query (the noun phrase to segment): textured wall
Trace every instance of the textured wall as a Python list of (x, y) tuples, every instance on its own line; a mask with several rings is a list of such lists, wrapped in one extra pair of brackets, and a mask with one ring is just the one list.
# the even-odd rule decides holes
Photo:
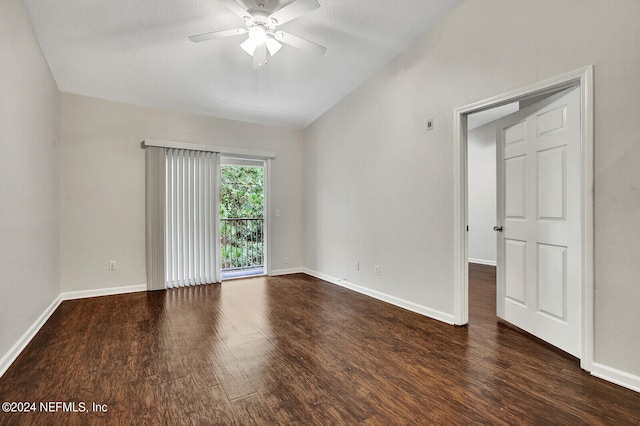
[(21, 1), (17, 0), (3, 0), (0, 4), (0, 220), (0, 343), (0, 360), (55, 299), (59, 292), (58, 269), (58, 180), (57, 175), (59, 115), (58, 106), (58, 91)]
[[(63, 292), (146, 284), (145, 257), (145, 154), (139, 143), (146, 139), (156, 139), (271, 151), (278, 156), (272, 163), (272, 210), (279, 209), (281, 214), (272, 220), (272, 269), (276, 270), (302, 267), (303, 222), (302, 213), (302, 131), (283, 129), (136, 106), (70, 94), (61, 93), (60, 171), (60, 237), (61, 241), (60, 262), (61, 287)], [(117, 270), (109, 273), (107, 264), (111, 260), (116, 260)], [(289, 257), (289, 264), (284, 264), (284, 257)]]
[[(596, 0), (467, 0), (439, 25), (305, 130), (305, 267), (338, 278), (445, 313), (453, 314), (453, 109), (593, 64), (595, 68), (595, 362), (640, 376), (640, 188), (640, 86), (637, 82), (640, 65), (640, 2), (633, 0), (603, 2)], [(426, 133), (426, 119), (434, 118), (435, 130)], [(381, 277), (373, 275), (373, 264), (381, 265)], [(353, 265), (359, 258), (362, 270), (355, 271)]]
[(468, 132), (468, 222), (469, 226), (468, 241), (469, 258), (495, 264), (497, 257), (497, 239), (492, 227), (497, 224), (496, 213), (497, 206), (496, 195), (496, 127), (494, 123), (489, 123)]

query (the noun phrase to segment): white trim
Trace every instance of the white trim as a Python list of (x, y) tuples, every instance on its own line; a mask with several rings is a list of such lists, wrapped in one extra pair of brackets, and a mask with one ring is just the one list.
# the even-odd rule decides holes
[(478, 259), (472, 258), (468, 258), (468, 263), (480, 264), (482, 265), (493, 266), (497, 266), (497, 261), (491, 260)]
[(494, 97), (454, 109), (454, 231), (454, 310), (455, 324), (464, 326), (468, 321), (468, 235), (465, 229), (468, 223), (467, 164), (467, 115), (476, 112), (535, 96), (555, 91), (578, 83), (581, 91), (581, 114), (582, 120), (581, 139), (583, 172), (581, 186), (583, 233), (582, 249), (583, 257), (582, 265), (583, 287), (583, 334), (581, 368), (590, 371), (593, 363), (593, 303), (594, 293), (593, 270), (593, 225), (593, 193), (594, 189), (593, 160), (594, 139), (593, 128), (593, 65)]
[(157, 147), (181, 149), (199, 151), (214, 152), (226, 155), (232, 155), (240, 157), (258, 158), (263, 159), (276, 158), (275, 152), (232, 147), (218, 146), (203, 144), (198, 144), (172, 141), (149, 139), (143, 141), (143, 147), (152, 146)]
[(7, 370), (31, 341), (57, 308), (60, 304), (62, 300), (59, 295), (45, 310), (27, 330), (9, 350), (0, 360), (0, 377), (2, 377)]
[(263, 265), (266, 275), (271, 275), (272, 262), (271, 258), (272, 248), (272, 232), (273, 228), (272, 224), (271, 205), (271, 183), (272, 179), (271, 172), (271, 159), (266, 159), (264, 162), (264, 189), (263, 187), (264, 195), (264, 211), (263, 216), (266, 222), (266, 231), (264, 235), (263, 260)]
[[(222, 258), (221, 248), (219, 242), (221, 237), (220, 206), (221, 202), (220, 198), (221, 176), (221, 162), (220, 164), (221, 155), (219, 154), (214, 156), (214, 170), (215, 176), (212, 180), (213, 185), (212, 192), (215, 196), (212, 196), (214, 209), (209, 216), (213, 216), (214, 228), (211, 233), (215, 240), (210, 243), (214, 245), (214, 261), (215, 261), (213, 281), (218, 282), (222, 282)], [(202, 201), (203, 201), (207, 198), (206, 195)], [(200, 249), (205, 248), (201, 245)]]
[(304, 267), (303, 272), (306, 274), (330, 283), (336, 285), (352, 290), (356, 292), (396, 306), (425, 316), (430, 318), (436, 320), (452, 325), (454, 324), (454, 316), (440, 311), (439, 311), (393, 296), (363, 287), (353, 283), (314, 271)]
[(66, 292), (61, 293), (60, 298), (62, 301), (88, 298), (112, 295), (125, 294), (130, 293), (147, 291), (147, 284), (140, 284), (142, 285), (137, 285), (117, 287), (89, 290)]
[[(0, 379), (59, 306), (61, 301), (146, 291), (146, 284), (138, 285), (61, 293), (45, 310), (32, 325), (0, 360)], [(328, 282), (389, 303), (449, 324), (453, 324), (453, 316), (427, 308), (353, 284), (306, 268), (291, 268), (291, 269), (272, 271), (271, 276), (275, 276), (302, 273), (321, 279)], [(640, 393), (640, 377), (593, 361), (591, 365), (591, 375)]]
[(595, 362), (591, 362), (591, 375), (637, 392), (640, 392), (640, 376), (635, 375)]
[(110, 295), (123, 294), (137, 292), (142, 292), (147, 290), (147, 284), (118, 287), (60, 293), (55, 299), (36, 320), (0, 360), (0, 376), (1, 378), (8, 369), (31, 341), (63, 301), (87, 298)]
[(271, 271), (268, 275), (269, 276), (277, 276), (288, 275), (292, 274), (305, 273), (305, 272), (304, 268), (298, 267), (300, 268), (294, 268), (275, 270)]
[(264, 168), (265, 159), (254, 159), (246, 157), (237, 157), (230, 155), (225, 154), (221, 154), (220, 162), (221, 166), (238, 166), (253, 167)]
[(266, 275), (270, 275), (271, 263), (271, 240), (270, 236), (272, 235), (271, 212), (271, 158), (244, 157), (240, 158), (232, 156), (221, 155), (221, 165), (234, 165), (255, 167), (259, 167), (263, 168), (264, 177), (263, 188), (264, 195), (263, 210), (263, 216), (266, 228), (264, 235), (263, 267)]
[(583, 239), (582, 243), (583, 309), (583, 348), (580, 367), (590, 372), (593, 367), (594, 345), (594, 304), (595, 292), (594, 269), (594, 211), (595, 207), (594, 198), (595, 184), (594, 169), (595, 165), (593, 152), (595, 144), (594, 129), (594, 93), (593, 65), (584, 69), (580, 77), (580, 83), (582, 95), (581, 103), (582, 121), (582, 163), (583, 167), (582, 184), (582, 215), (583, 225), (582, 235)]
[(266, 277), (267, 275), (263, 273), (260, 274), (246, 275), (231, 276), (222, 278), (222, 281), (219, 283), (214, 283), (217, 284), (222, 284), (226, 282), (234, 281), (239, 280), (244, 280), (256, 278)]

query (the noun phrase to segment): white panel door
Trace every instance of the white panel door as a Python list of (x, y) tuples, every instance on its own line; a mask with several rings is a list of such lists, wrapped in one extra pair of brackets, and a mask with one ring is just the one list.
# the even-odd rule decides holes
[(582, 357), (582, 293), (580, 183), (581, 170), (580, 89), (576, 86), (550, 96), (498, 121), (497, 126), (497, 143), (498, 225), (502, 226), (502, 232), (498, 232), (497, 316), (577, 357)]

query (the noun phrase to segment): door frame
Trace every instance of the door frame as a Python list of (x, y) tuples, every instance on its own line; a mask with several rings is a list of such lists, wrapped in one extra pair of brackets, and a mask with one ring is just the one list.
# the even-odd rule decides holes
[(579, 366), (590, 372), (593, 360), (593, 332), (594, 286), (593, 276), (594, 266), (593, 256), (594, 224), (593, 214), (594, 206), (594, 170), (593, 152), (594, 148), (593, 65), (586, 67), (503, 94), (454, 109), (454, 275), (454, 325), (464, 325), (468, 323), (469, 299), (468, 264), (468, 173), (467, 150), (467, 115), (511, 103), (551, 93), (578, 84), (581, 94), (581, 186), (582, 270), (582, 355)]
[(262, 163), (259, 167), (263, 168), (264, 177), (263, 188), (264, 195), (263, 210), (264, 226), (263, 268), (263, 275), (271, 275), (271, 259), (270, 255), (271, 251), (271, 216), (271, 158), (257, 155), (256, 156), (248, 155), (221, 154), (221, 161), (225, 159), (227, 164), (236, 165), (251, 165), (251, 163)]

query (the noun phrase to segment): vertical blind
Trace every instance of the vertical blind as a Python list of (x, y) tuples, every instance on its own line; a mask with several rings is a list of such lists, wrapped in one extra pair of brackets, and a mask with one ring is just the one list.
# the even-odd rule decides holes
[(164, 231), (165, 255), (165, 288), (172, 288), (220, 282), (219, 213), (219, 184), (220, 158), (218, 153), (167, 148), (166, 152), (165, 167), (165, 227)]
[(166, 168), (166, 159), (165, 148), (159, 147), (145, 147), (145, 153), (146, 173), (145, 171), (146, 189), (145, 203), (146, 211), (146, 255), (147, 289), (151, 291), (162, 290), (166, 288), (165, 281), (165, 204), (166, 180), (165, 176)]

